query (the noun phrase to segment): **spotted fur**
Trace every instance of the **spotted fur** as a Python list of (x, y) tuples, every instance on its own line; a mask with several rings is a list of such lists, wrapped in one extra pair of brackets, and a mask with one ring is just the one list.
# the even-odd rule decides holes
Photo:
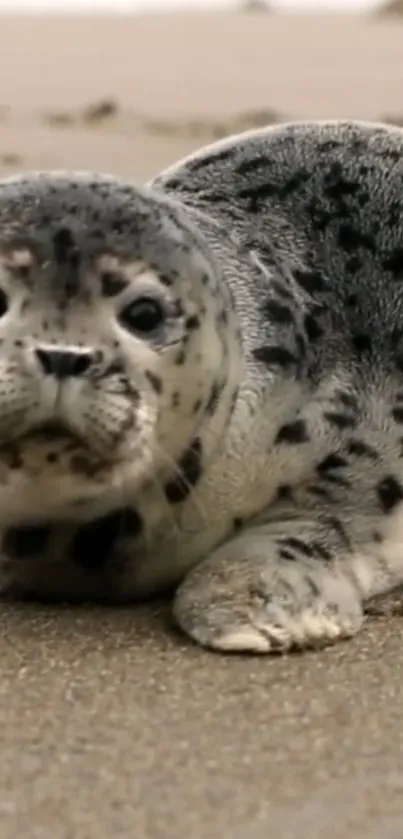
[[(197, 643), (218, 649), (269, 652), (328, 643), (358, 632), (371, 599), (403, 584), (403, 131), (383, 125), (336, 121), (284, 125), (231, 138), (193, 154), (142, 188), (109, 177), (55, 173), (27, 175), (0, 183), (0, 512), (3, 550), (0, 581), (4, 592), (66, 598), (135, 599), (176, 587), (173, 608), (177, 622)], [(163, 328), (150, 336), (132, 334), (124, 311), (144, 295), (158, 300), (165, 313)]]

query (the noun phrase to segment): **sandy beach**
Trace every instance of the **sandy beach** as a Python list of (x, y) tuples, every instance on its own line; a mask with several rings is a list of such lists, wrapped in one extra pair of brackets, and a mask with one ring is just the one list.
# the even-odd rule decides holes
[[(283, 119), (350, 117), (369, 119), (403, 116), (403, 72), (402, 49), (403, 25), (393, 18), (342, 16), (291, 16), (200, 13), (140, 16), (131, 18), (44, 18), (2, 17), (0, 31), (0, 164), (6, 173), (18, 169), (76, 167), (109, 170), (142, 179), (219, 134), (236, 132), (265, 119)], [(96, 118), (97, 105), (113, 104), (112, 113)]]
[[(321, 652), (283, 658), (224, 657), (199, 650), (172, 629), (166, 603), (132, 609), (58, 608), (16, 604), (1, 606), (2, 653), (0, 667), (0, 832), (2, 839), (237, 839), (346, 839), (401, 839), (403, 831), (403, 737), (400, 719), (403, 698), (402, 615), (373, 617), (358, 639)], [(403, 118), (403, 19), (369, 16), (282, 16), (221, 13), (111, 18), (4, 18), (0, 20), (0, 174), (39, 168), (88, 168), (126, 174), (140, 181), (198, 146), (262, 121), (312, 117)]]

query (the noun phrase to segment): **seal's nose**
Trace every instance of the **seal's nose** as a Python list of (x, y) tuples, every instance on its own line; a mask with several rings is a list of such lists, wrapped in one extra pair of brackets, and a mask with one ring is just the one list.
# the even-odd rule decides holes
[(35, 349), (35, 353), (45, 375), (52, 375), (58, 379), (63, 379), (67, 377), (79, 377), (87, 372), (93, 361), (93, 354), (87, 350), (78, 351), (70, 350), (64, 350), (40, 347)]

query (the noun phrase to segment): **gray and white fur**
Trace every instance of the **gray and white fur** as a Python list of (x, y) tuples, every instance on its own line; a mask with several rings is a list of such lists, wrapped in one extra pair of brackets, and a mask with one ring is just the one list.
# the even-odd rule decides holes
[(403, 584), (403, 131), (382, 125), (335, 121), (288, 124), (241, 135), (202, 149), (141, 188), (113, 177), (78, 173), (34, 173), (0, 181), (0, 519), (2, 547), (0, 582), (4, 595), (131, 601), (174, 588), (173, 612), (178, 625), (200, 644), (220, 650), (270, 652), (330, 643), (358, 632), (370, 600)]

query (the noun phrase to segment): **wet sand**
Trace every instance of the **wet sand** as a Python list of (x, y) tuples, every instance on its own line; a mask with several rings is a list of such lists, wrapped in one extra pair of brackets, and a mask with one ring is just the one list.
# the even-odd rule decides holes
[[(0, 668), (0, 834), (3, 839), (214, 839), (324, 839), (400, 839), (403, 833), (402, 616), (372, 618), (357, 639), (320, 652), (283, 658), (224, 657), (198, 649), (172, 629), (166, 603), (132, 609), (59, 608), (8, 604), (1, 608), (2, 654)], [(273, 111), (276, 118), (351, 116), (374, 119), (403, 113), (403, 23), (375, 18), (283, 18), (224, 14), (99, 20), (7, 19), (0, 21), (0, 157), (2, 174), (28, 168), (95, 168), (127, 174), (141, 180), (201, 144)]]

